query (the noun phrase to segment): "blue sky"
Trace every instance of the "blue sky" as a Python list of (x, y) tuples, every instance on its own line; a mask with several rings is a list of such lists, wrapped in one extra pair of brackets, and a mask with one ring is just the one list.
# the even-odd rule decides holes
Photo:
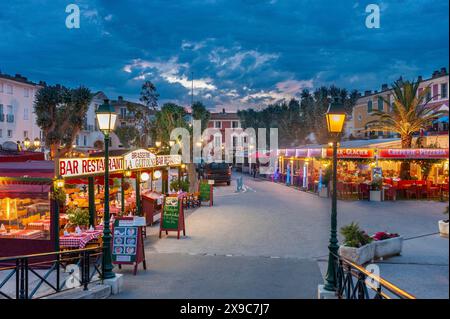
[[(233, 110), (262, 105), (299, 95), (302, 89), (333, 84), (350, 89), (380, 89), (381, 83), (391, 83), (401, 75), (411, 79), (419, 75), (429, 77), (434, 70), (448, 66), (449, 44), (448, 0), (397, 0), (393, 1), (319, 0), (197, 0), (182, 1), (162, 0), (98, 0), (86, 1), (32, 0), (24, 1), (17, 0), (9, 2), (0, 1), (0, 71), (9, 74), (21, 73), (34, 81), (43, 80), (50, 84), (59, 83), (69, 86), (85, 85), (94, 91), (101, 90), (114, 100), (119, 94), (130, 100), (138, 99), (140, 88), (145, 78), (154, 82), (160, 94), (160, 102), (173, 101), (185, 106), (190, 104), (191, 71), (194, 73), (195, 100), (200, 100), (211, 108)], [(367, 29), (365, 8), (370, 3), (378, 4), (381, 9), (381, 28)], [(71, 3), (77, 4), (81, 11), (80, 29), (68, 29), (65, 25), (66, 16), (65, 7)]]

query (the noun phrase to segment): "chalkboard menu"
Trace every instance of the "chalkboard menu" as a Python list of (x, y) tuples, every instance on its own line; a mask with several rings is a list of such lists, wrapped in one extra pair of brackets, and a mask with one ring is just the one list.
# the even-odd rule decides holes
[(133, 220), (115, 220), (114, 226), (113, 239), (113, 249), (112, 253), (113, 261), (114, 262), (134, 263), (136, 261), (136, 257), (139, 237), (138, 238), (139, 231), (137, 226), (134, 226)]
[(200, 200), (203, 201), (208, 201), (210, 200), (210, 196), (211, 188), (212, 186), (206, 183), (200, 183), (199, 189), (200, 195)]
[(178, 229), (179, 224), (180, 210), (180, 202), (178, 198), (179, 197), (166, 197), (165, 200), (164, 205), (163, 218), (162, 225), (164, 229)]

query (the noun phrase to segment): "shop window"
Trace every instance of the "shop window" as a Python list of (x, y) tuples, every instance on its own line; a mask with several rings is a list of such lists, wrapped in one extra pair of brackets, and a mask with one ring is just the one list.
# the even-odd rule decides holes
[(0, 198), (0, 238), (25, 239), (42, 240), (46, 240), (50, 239), (50, 201), (46, 198)]

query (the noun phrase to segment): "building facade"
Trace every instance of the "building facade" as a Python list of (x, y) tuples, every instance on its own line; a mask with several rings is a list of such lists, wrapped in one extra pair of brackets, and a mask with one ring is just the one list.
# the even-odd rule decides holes
[[(374, 120), (373, 111), (378, 110), (388, 112), (392, 112), (393, 95), (393, 91), (387, 84), (383, 84), (380, 91), (365, 91), (364, 95), (359, 98), (354, 106), (352, 115), (351, 134), (353, 138), (363, 138), (392, 137), (396, 134), (392, 132), (382, 131), (371, 131), (368, 122)], [(424, 80), (419, 76), (420, 85), (418, 91), (419, 93), (429, 85), (431, 89), (428, 98), (432, 100), (428, 104), (429, 107), (437, 107), (440, 109), (448, 109), (448, 94), (449, 76), (446, 68), (441, 68), (441, 71), (434, 71), (432, 77)], [(431, 130), (439, 131), (448, 131), (448, 118), (446, 124), (444, 122)], [(391, 102), (388, 104), (384, 100)]]
[(36, 117), (33, 110), (34, 99), (37, 91), (40, 87), (40, 85), (32, 82), (19, 74), (12, 76), (0, 73), (0, 145), (7, 141), (16, 143), (19, 141), (23, 146), (23, 141), (27, 138), (32, 142), (37, 138), (42, 141), (42, 134), (40, 129), (36, 124)]
[[(215, 113), (211, 113), (210, 119), (208, 123), (208, 128), (212, 128), (220, 130), (220, 134), (216, 133), (213, 137), (215, 147), (221, 147), (225, 143), (226, 139), (226, 129), (241, 129), (241, 122), (239, 116), (235, 113), (227, 113), (224, 108), (221, 112)], [(236, 147), (243, 146), (244, 141), (242, 137), (237, 136), (233, 136), (233, 146)]]

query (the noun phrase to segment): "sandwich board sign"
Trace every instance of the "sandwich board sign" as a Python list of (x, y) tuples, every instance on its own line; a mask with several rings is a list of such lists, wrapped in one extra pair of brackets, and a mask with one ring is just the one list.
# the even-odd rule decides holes
[(182, 230), (185, 237), (185, 228), (184, 211), (182, 203), (182, 196), (166, 196), (164, 200), (161, 215), (160, 228), (159, 237), (161, 238), (162, 231), (165, 231), (167, 235), (169, 231), (177, 231), (177, 238), (180, 239), (180, 231)]

